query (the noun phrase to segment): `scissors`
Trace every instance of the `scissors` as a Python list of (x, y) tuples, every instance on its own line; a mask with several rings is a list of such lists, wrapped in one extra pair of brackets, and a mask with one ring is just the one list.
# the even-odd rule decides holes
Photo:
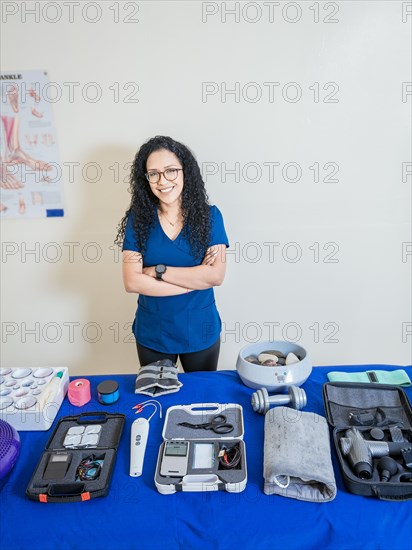
[(234, 428), (233, 424), (227, 423), (227, 418), (222, 414), (220, 414), (215, 416), (208, 422), (200, 424), (193, 424), (186, 422), (177, 423), (178, 425), (190, 428), (196, 429), (200, 429), (211, 430), (218, 434), (224, 434), (232, 432)]

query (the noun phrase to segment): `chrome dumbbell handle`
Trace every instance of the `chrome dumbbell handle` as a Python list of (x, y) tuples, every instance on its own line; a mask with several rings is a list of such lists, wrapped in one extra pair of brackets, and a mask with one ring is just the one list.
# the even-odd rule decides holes
[(289, 393), (287, 394), (280, 394), (273, 396), (271, 396), (276, 398), (276, 400), (275, 401), (271, 401), (271, 397), (270, 397), (269, 398), (269, 403), (277, 405), (288, 405), (291, 401)]
[(271, 396), (270, 397), (266, 388), (261, 388), (252, 394), (252, 401), (251, 401), (253, 410), (261, 414), (266, 414), (271, 405), (286, 405), (290, 404), (290, 406), (298, 410), (302, 409), (307, 403), (307, 399), (305, 391), (301, 388), (296, 386), (289, 386), (288, 390), (288, 394), (279, 394)]

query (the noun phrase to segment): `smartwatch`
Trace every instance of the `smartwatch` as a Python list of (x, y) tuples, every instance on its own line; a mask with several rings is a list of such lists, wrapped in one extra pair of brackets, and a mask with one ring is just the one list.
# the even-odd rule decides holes
[(156, 278), (158, 280), (162, 280), (162, 275), (166, 272), (167, 268), (166, 265), (162, 264), (158, 264), (155, 268)]

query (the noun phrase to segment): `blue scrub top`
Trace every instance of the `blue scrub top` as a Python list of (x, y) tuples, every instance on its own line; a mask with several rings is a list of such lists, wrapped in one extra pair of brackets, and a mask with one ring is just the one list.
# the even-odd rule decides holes
[[(200, 351), (209, 347), (217, 340), (221, 331), (221, 320), (216, 306), (213, 288), (201, 290), (196, 290), (182, 295), (161, 297), (138, 295), (137, 309), (132, 329), (138, 343), (153, 350), (165, 353), (179, 354)], [(188, 241), (180, 233), (175, 240), (171, 240), (165, 233), (160, 224), (158, 215), (156, 221), (148, 237), (145, 254), (143, 258), (143, 267), (161, 264), (177, 267), (191, 267), (202, 264), (192, 254)], [(211, 226), (211, 238), (207, 247), (220, 244), (229, 245), (221, 212), (216, 206), (210, 206)], [(123, 250), (141, 252), (136, 243), (133, 225), (133, 215), (129, 215), (125, 231)]]

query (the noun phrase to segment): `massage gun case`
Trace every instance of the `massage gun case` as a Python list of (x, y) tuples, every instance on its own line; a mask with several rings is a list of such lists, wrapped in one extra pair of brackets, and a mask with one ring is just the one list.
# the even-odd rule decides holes
[[(43, 502), (52, 502), (56, 503), (84, 501), (107, 495), (109, 491), (111, 474), (115, 463), (116, 455), (125, 421), (125, 415), (117, 413), (111, 414), (99, 411), (84, 413), (79, 415), (62, 417), (58, 422), (51, 436), (48, 441), (26, 490), (26, 495), (33, 500)], [(96, 446), (83, 448), (66, 448), (63, 443), (69, 430), (74, 427), (87, 429), (101, 425), (99, 437)], [(77, 468), (82, 460), (92, 455), (103, 461), (99, 477), (95, 480), (77, 481), (76, 476)], [(50, 475), (46, 475), (46, 470), (51, 456), (66, 454), (70, 454), (70, 462), (63, 477), (59, 475), (59, 479), (50, 479)]]
[[(227, 404), (208, 403), (204, 404), (181, 405), (170, 407), (167, 412), (162, 434), (164, 442), (160, 446), (154, 480), (158, 491), (162, 494), (172, 494), (178, 492), (225, 491), (235, 493), (241, 492), (245, 489), (247, 481), (246, 448), (243, 439), (244, 431), (243, 410), (240, 404)], [(169, 477), (160, 475), (163, 452), (166, 442), (171, 440), (176, 441), (189, 441), (189, 449), (187, 475), (180, 477)], [(200, 428), (194, 429), (177, 425), (182, 422), (197, 424), (210, 422), (213, 417), (221, 414), (225, 415), (228, 423), (234, 426), (233, 432), (222, 434)], [(222, 445), (228, 449), (235, 445), (239, 445), (241, 456), (240, 463), (233, 469), (222, 469), (219, 463), (219, 451)], [(194, 462), (195, 443), (213, 443), (213, 449), (212, 466), (208, 468), (197, 468)]]
[[(396, 426), (400, 429), (405, 444), (400, 447), (412, 450), (412, 408), (405, 393), (399, 386), (368, 383), (329, 382), (323, 386), (323, 397), (327, 420), (329, 424), (333, 429), (333, 438), (341, 472), (345, 485), (349, 492), (359, 495), (376, 497), (382, 500), (395, 501), (400, 501), (412, 499), (412, 473), (411, 454), (407, 451), (406, 455), (410, 468), (406, 466), (404, 458), (400, 452), (389, 453), (398, 465), (398, 472), (393, 474), (388, 481), (382, 481), (381, 473), (378, 469), (379, 456), (373, 456), (369, 459), (373, 465), (370, 479), (361, 479), (355, 472), (349, 454), (344, 454), (340, 440), (347, 437), (347, 431), (353, 428), (359, 431), (366, 445), (375, 439), (371, 436), (371, 429), (380, 428), (383, 432), (383, 442), (392, 443), (393, 439), (390, 429)], [(397, 477), (404, 471), (403, 477)]]

